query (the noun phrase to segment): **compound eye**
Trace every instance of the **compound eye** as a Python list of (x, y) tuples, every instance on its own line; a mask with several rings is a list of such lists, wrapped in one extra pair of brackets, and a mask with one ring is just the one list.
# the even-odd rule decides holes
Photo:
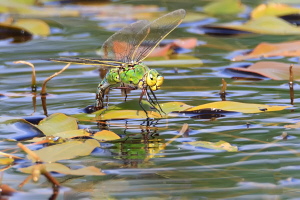
[(152, 74), (149, 74), (149, 77), (152, 81), (153, 79), (153, 78)]

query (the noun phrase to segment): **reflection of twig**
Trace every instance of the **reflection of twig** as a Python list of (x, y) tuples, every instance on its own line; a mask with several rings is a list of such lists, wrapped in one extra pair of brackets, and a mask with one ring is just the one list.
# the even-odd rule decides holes
[(182, 128), (178, 134), (166, 143), (165, 142), (164, 147), (168, 146), (168, 145), (174, 141), (176, 139), (182, 135), (187, 131), (189, 126), (188, 125), (186, 122), (185, 124), (183, 124)]
[(37, 88), (36, 83), (36, 74), (34, 65), (32, 63), (25, 61), (16, 61), (13, 63), (18, 64), (24, 64), (29, 65), (32, 69), (32, 81), (31, 86), (32, 92), (36, 92)]
[(289, 69), (289, 83), (290, 95), (291, 105), (294, 105), (294, 90), (293, 86), (294, 82), (293, 67), (293, 65), (291, 65)]

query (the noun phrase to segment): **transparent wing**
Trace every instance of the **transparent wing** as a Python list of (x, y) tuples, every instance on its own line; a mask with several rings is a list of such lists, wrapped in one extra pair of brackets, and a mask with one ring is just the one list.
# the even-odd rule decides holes
[(53, 61), (67, 63), (83, 64), (86, 65), (99, 65), (105, 67), (120, 67), (123, 63), (118, 61), (112, 60), (107, 60), (96, 58), (85, 58), (67, 57), (62, 57), (58, 58), (51, 58), (46, 60)]
[(179, 9), (165, 15), (157, 19), (143, 28), (138, 35), (142, 35), (147, 34), (144, 38), (144, 39), (140, 41), (133, 54), (132, 53), (131, 61), (136, 61), (138, 62), (144, 60), (159, 43), (171, 32), (180, 24), (185, 16), (186, 13), (184, 9)]
[(144, 40), (148, 33), (147, 30), (143, 30), (145, 26), (149, 25), (149, 21), (145, 20), (140, 20), (125, 27), (114, 34), (106, 40), (102, 46), (101, 51), (102, 51), (104, 55), (103, 56), (104, 59), (108, 59), (121, 61), (125, 63), (128, 63), (132, 61), (132, 55), (134, 54), (136, 47), (138, 47), (140, 43)]

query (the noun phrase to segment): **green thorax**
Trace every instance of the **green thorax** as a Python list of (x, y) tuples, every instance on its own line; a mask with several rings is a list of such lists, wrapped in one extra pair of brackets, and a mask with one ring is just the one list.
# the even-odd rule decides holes
[(123, 67), (117, 68), (113, 68), (109, 70), (105, 77), (102, 81), (102, 85), (105, 87), (106, 86), (114, 85), (120, 83), (124, 83), (124, 84), (137, 86), (138, 85), (140, 81), (142, 81), (145, 75), (149, 70), (149, 69), (145, 64), (141, 63), (140, 64), (132, 65), (126, 65)]

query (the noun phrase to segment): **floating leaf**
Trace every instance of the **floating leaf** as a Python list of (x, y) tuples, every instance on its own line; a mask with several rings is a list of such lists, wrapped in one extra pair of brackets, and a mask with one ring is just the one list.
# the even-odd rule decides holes
[[(72, 175), (81, 175), (79, 176), (86, 175), (106, 175), (101, 170), (93, 166), (86, 167), (78, 169), (73, 170), (69, 168), (62, 164), (58, 163), (46, 163), (44, 164), (43, 164), (45, 168), (48, 172), (55, 172), (63, 174)], [(31, 166), (24, 168), (20, 168), (19, 170), (24, 173), (28, 173), (31, 174), (33, 169), (33, 166)]]
[(2, 158), (1, 156), (0, 161), (0, 165), (12, 165), (10, 164), (14, 163), (14, 159), (12, 158)]
[(292, 107), (290, 106), (277, 106), (258, 104), (244, 103), (229, 101), (220, 101), (218, 102), (208, 103), (188, 109), (182, 112), (189, 111), (196, 111), (198, 110), (210, 108), (211, 109), (219, 109), (227, 111), (239, 112), (246, 113), (257, 113), (271, 111), (279, 111), (289, 107)]
[(50, 28), (48, 24), (45, 21), (37, 19), (19, 19), (12, 25), (23, 28), (31, 33), (35, 35), (44, 36), (48, 36), (50, 33)]
[(214, 1), (211, 3), (210, 3), (203, 7), (203, 11), (208, 14), (215, 15), (224, 15), (233, 14), (237, 14), (244, 11), (246, 7), (242, 4), (240, 0), (217, 0), (219, 1)]
[(13, 38), (13, 42), (17, 42), (16, 43), (20, 42), (24, 42), (30, 40), (32, 38), (32, 34), (26, 30), (22, 28), (16, 26), (0, 23), (0, 33), (1, 31), (0, 39), (2, 39)]
[(108, 141), (120, 139), (120, 136), (119, 136), (113, 132), (112, 131), (104, 130), (99, 132), (98, 132), (93, 135), (93, 138), (101, 141)]
[(79, 12), (75, 10), (57, 7), (51, 8), (53, 7), (43, 7), (31, 6), (26, 4), (22, 2), (14, 2), (10, 0), (11, 1), (0, 1), (0, 12), (4, 13), (17, 14), (35, 16), (43, 17), (50, 16), (72, 16), (74, 17), (79, 16)]
[[(275, 80), (289, 80), (289, 68), (292, 64), (289, 64), (278, 62), (264, 61), (262, 62), (258, 62), (246, 68), (226, 68), (228, 69), (245, 73), (255, 73), (261, 76), (262, 76)], [(293, 63), (293, 70), (294, 80), (300, 80), (300, 65), (294, 65)]]
[(230, 23), (218, 24), (207, 25), (203, 26), (204, 28), (209, 29), (215, 29), (219, 31), (223, 29), (223, 32), (230, 30), (235, 30), (245, 32), (250, 32), (262, 34), (284, 35), (296, 34), (300, 34), (300, 28), (294, 25), (289, 23), (282, 19), (276, 17), (268, 16), (264, 16), (266, 17), (261, 17), (256, 19), (252, 19), (249, 21), (243, 24), (234, 24)]
[[(100, 147), (100, 145), (98, 141), (93, 139), (89, 139), (84, 142), (78, 141), (71, 141), (60, 144), (55, 145), (43, 148), (34, 152), (45, 162), (53, 162), (66, 159), (71, 159), (80, 156), (85, 156), (90, 154), (96, 147)], [(28, 159), (35, 161), (32, 157), (28, 155)]]
[(55, 113), (42, 120), (36, 127), (38, 128), (47, 136), (55, 135), (57, 133), (74, 130), (78, 130), (78, 125), (76, 119), (65, 115), (66, 114), (59, 113)]
[(251, 18), (257, 18), (265, 16), (282, 16), (294, 14), (298, 14), (300, 13), (300, 9), (295, 7), (291, 7), (291, 6), (284, 4), (273, 3), (269, 3), (267, 4), (262, 4), (256, 7), (251, 13)]
[(216, 142), (199, 141), (189, 142), (183, 142), (183, 144), (188, 144), (197, 147), (201, 147), (210, 149), (221, 150), (225, 150), (229, 152), (236, 152), (238, 151), (238, 147), (237, 146), (233, 146), (229, 143), (221, 140), (222, 141)]
[(248, 59), (273, 57), (274, 56), (283, 56), (287, 57), (288, 56), (292, 57), (293, 56), (300, 56), (300, 41), (299, 40), (290, 42), (275, 43), (271, 43), (263, 42), (258, 45), (250, 52), (244, 55), (238, 55), (231, 60), (235, 61), (239, 61)]
[(102, 120), (119, 119), (136, 119), (151, 118), (159, 118), (163, 117), (157, 112), (153, 111), (147, 111), (147, 116), (146, 113), (142, 110), (109, 110), (109, 111), (104, 113), (104, 114), (97, 115), (97, 116), (94, 120), (99, 121), (97, 120)]
[(173, 67), (171, 68), (178, 67), (198, 67), (202, 65), (203, 63), (200, 59), (189, 55), (183, 54), (173, 54), (175, 55), (171, 55), (166, 58), (167, 57), (153, 57), (147, 58), (144, 62), (146, 65), (151, 66), (156, 66)]
[(179, 48), (191, 49), (196, 47), (197, 45), (197, 38), (184, 38), (180, 39), (177, 39), (170, 42), (161, 46), (156, 47), (151, 53), (148, 57), (158, 57), (167, 56), (173, 54), (174, 54), (175, 49), (181, 47)]

